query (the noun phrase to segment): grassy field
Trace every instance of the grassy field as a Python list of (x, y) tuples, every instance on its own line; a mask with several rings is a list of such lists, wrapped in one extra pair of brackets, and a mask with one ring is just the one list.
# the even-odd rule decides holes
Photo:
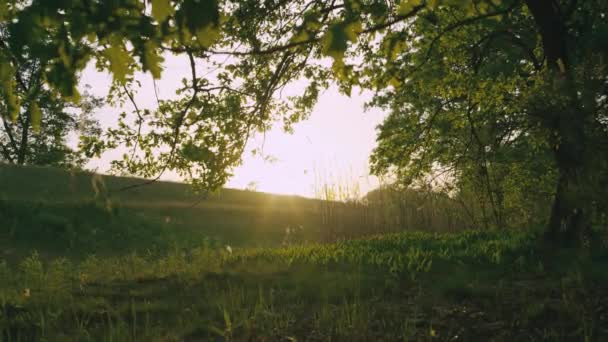
[[(330, 243), (317, 243), (320, 230), (315, 228), (315, 200), (228, 190), (193, 207), (197, 198), (182, 185), (161, 182), (134, 192), (95, 197), (90, 175), (71, 175), (51, 169), (1, 169), (0, 176), (6, 186), (1, 189), (0, 230), (0, 292), (0, 341), (490, 341), (602, 341), (608, 339), (608, 249), (598, 241), (590, 250), (551, 250), (542, 246), (533, 231), (466, 231), (458, 233), (398, 232)], [(301, 225), (311, 228), (290, 244), (281, 247), (287, 225)], [(123, 186), (135, 180), (109, 177), (103, 182), (108, 189)]]

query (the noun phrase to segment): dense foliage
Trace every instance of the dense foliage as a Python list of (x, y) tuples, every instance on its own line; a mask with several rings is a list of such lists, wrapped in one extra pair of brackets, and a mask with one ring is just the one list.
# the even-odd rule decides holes
[[(567, 53), (573, 69), (571, 76), (556, 76), (551, 67), (543, 36), (536, 33), (537, 19), (529, 7), (517, 2), (503, 2), (504, 7), (476, 8), (477, 16), (471, 17), (465, 8), (439, 7), (423, 20), (414, 21), (405, 31), (390, 32), (378, 49), (370, 50), (368, 55), (372, 82), (379, 75), (394, 86), (381, 90), (372, 102), (391, 111), (381, 129), (379, 144), (372, 159), (375, 170), (380, 173), (393, 172), (405, 183), (439, 177), (438, 183), (469, 198), (476, 197), (479, 209), (496, 227), (519, 226), (531, 215), (543, 222), (551, 209), (541, 204), (550, 202), (556, 194), (555, 183), (565, 172), (555, 154), (582, 144), (596, 155), (578, 158), (568, 157), (572, 168), (592, 168), (586, 171), (576, 171), (576, 180), (568, 180), (570, 192), (580, 182), (579, 196), (570, 193), (568, 201), (583, 202), (594, 196), (596, 201), (603, 202), (603, 195), (592, 188), (605, 169), (598, 155), (605, 155), (606, 130), (602, 91), (606, 75), (605, 65), (601, 60), (605, 50), (600, 40), (604, 33), (602, 8), (591, 4), (572, 3), (567, 14), (564, 6), (559, 16), (571, 32), (562, 32), (565, 37), (570, 33), (578, 36), (578, 41), (567, 41), (577, 47)], [(565, 110), (577, 112), (571, 120), (585, 120), (583, 116), (590, 115), (587, 139), (579, 137), (568, 142), (555, 138), (563, 134), (560, 129), (571, 130), (573, 126), (564, 127), (558, 113)], [(596, 98), (597, 102), (586, 102), (582, 108), (565, 108), (564, 99), (570, 96), (560, 82), (571, 82), (578, 90), (578, 101)], [(409, 54), (397, 53), (388, 57), (382, 48), (391, 50), (408, 48)], [(567, 212), (566, 208), (554, 208), (554, 212)], [(585, 24), (577, 23), (582, 17), (589, 21)], [(557, 73), (565, 72), (563, 62)]]
[(68, 146), (68, 139), (73, 136), (75, 145), (78, 141), (84, 143), (101, 134), (97, 119), (93, 117), (94, 111), (102, 106), (103, 100), (90, 95), (87, 89), (78, 101), (72, 101), (56, 94), (47, 87), (42, 76), (47, 65), (37, 57), (25, 51), (21, 54), (14, 53), (7, 42), (15, 39), (4, 22), (0, 26), (0, 54), (3, 82), (0, 99), (0, 119), (3, 123), (0, 127), (0, 162), (15, 164), (41, 165), (65, 167), (82, 167), (87, 159), (83, 152)]
[[(318, 1), (314, 0), (268, 1), (191, 0), (57, 1), (3, 1), (0, 14), (12, 38), (5, 42), (16, 55), (30, 54), (46, 65), (41, 75), (46, 84), (62, 95), (75, 97), (77, 73), (92, 59), (99, 69), (113, 72), (115, 83), (111, 96), (133, 102), (133, 74), (140, 69), (160, 78), (164, 52), (185, 56), (192, 72), (176, 100), (160, 101), (155, 111), (139, 110), (135, 102), (133, 116), (124, 115), (118, 127), (104, 139), (88, 143), (90, 156), (107, 147), (126, 146), (133, 150), (115, 163), (116, 168), (154, 178), (171, 169), (205, 189), (215, 188), (226, 182), (233, 167), (238, 165), (250, 134), (280, 120), (287, 126), (306, 117), (322, 89), (333, 78), (347, 95), (356, 87), (373, 89), (377, 95), (371, 104), (390, 109), (391, 114), (381, 129), (379, 145), (372, 161), (375, 172), (393, 174), (403, 183), (443, 176), (457, 192), (472, 193), (495, 226), (503, 227), (527, 207), (521, 201), (553, 201), (551, 209), (534, 212), (548, 216), (549, 237), (563, 242), (576, 241), (590, 229), (594, 216), (606, 209), (600, 188), (605, 185), (606, 153), (607, 132), (606, 105), (606, 1), (447, 1), (378, 1), (374, 0)], [(3, 76), (4, 97), (13, 108), (15, 83)], [(303, 82), (305, 90), (293, 96), (277, 96), (292, 82)], [(3, 56), (2, 75), (9, 75), (16, 66)]]

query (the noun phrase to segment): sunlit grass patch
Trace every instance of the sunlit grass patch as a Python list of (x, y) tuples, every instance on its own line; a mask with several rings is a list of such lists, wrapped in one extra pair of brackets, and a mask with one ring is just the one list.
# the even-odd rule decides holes
[[(0, 263), (0, 335), (13, 340), (66, 340), (75, 339), (175, 341), (182, 340), (300, 340), (308, 337), (319, 340), (391, 340), (448, 339), (457, 335), (468, 339), (477, 336), (516, 336), (521, 329), (536, 337), (601, 336), (606, 318), (601, 316), (602, 298), (597, 276), (586, 272), (602, 261), (576, 259), (561, 272), (549, 266), (548, 261), (536, 252), (534, 235), (520, 232), (491, 232), (474, 231), (461, 234), (399, 233), (338, 242), (331, 244), (310, 244), (279, 248), (232, 248), (204, 246), (186, 250), (178, 248), (162, 253), (132, 253), (120, 256), (90, 256), (80, 260), (56, 259), (48, 260), (35, 253), (13, 264)], [(566, 322), (567, 329), (555, 329), (553, 319)], [(543, 330), (534, 330), (532, 326), (543, 326)], [(547, 267), (537, 267), (541, 260)]]

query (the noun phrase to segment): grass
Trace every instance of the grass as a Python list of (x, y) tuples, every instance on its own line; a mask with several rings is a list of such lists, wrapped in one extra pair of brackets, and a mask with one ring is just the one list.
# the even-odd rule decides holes
[[(605, 246), (589, 251), (551, 251), (542, 246), (533, 231), (466, 231), (458, 233), (401, 232), (319, 244), (313, 234), (295, 239), (301, 242), (281, 246), (285, 238), (285, 224), (299, 216), (286, 211), (285, 218), (273, 211), (291, 203), (297, 212), (305, 213), (315, 202), (299, 198), (229, 191), (230, 197), (207, 200), (199, 209), (177, 210), (194, 198), (179, 191), (181, 185), (160, 183), (144, 190), (147, 194), (118, 195), (109, 201), (58, 186), (54, 187), (55, 195), (45, 195), (36, 187), (20, 189), (11, 182), (13, 188), (4, 189), (0, 206), (0, 247), (11, 252), (0, 257), (0, 341), (434, 341), (519, 341), (554, 340), (599, 341), (608, 339), (608, 250)], [(48, 174), (49, 183), (59, 184), (67, 175), (51, 169), (2, 170), (4, 177), (23, 180)], [(105, 185), (132, 180), (108, 178)], [(309, 224), (314, 219), (301, 214)], [(242, 211), (227, 208), (243, 206)]]
[[(605, 275), (590, 270), (606, 269), (608, 261), (605, 257), (579, 258), (572, 256), (554, 270), (545, 255), (538, 255), (534, 237), (530, 234), (470, 232), (463, 234), (400, 233), (332, 244), (261, 249), (237, 248), (231, 250), (200, 247), (184, 253), (180, 250), (161, 255), (131, 255), (112, 257), (89, 257), (77, 263), (66, 259), (43, 260), (35, 253), (14, 266), (0, 264), (0, 330), (6, 340), (135, 340), (158, 341), (252, 340), (452, 340), (457, 337), (466, 340), (511, 339), (596, 340), (608, 336), (608, 295)], [(404, 255), (403, 259), (395, 263), (397, 255)], [(462, 244), (469, 247), (461, 252)]]

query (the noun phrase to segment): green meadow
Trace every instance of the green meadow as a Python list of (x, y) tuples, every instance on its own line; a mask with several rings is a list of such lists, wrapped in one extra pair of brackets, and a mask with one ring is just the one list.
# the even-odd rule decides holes
[(36, 250), (43, 254), (84, 256), (88, 254), (111, 255), (127, 253), (134, 251), (142, 252), (191, 247), (207, 244), (214, 246), (257, 247), (282, 245), (286, 227), (304, 227), (310, 241), (318, 238), (320, 223), (316, 214), (318, 201), (292, 196), (284, 196), (228, 189), (206, 196), (194, 193), (189, 185), (169, 182), (159, 182), (123, 191), (126, 187), (144, 183), (142, 179), (102, 176), (86, 173), (70, 173), (64, 170), (49, 168), (26, 168), (3, 166), (0, 170), (0, 174), (3, 184), (0, 194), (2, 231), (0, 240), (3, 247), (10, 241), (4, 251), (5, 257), (11, 258), (12, 254), (29, 253)]
[(328, 240), (324, 234), (323, 201), (227, 189), (205, 197), (191, 192), (187, 185), (160, 182), (125, 191), (116, 191), (142, 180), (61, 171), (53, 168), (0, 168), (3, 183), (0, 200), (0, 341), (492, 341), (601, 341), (608, 337), (608, 251), (601, 240), (586, 249), (552, 250), (543, 245), (535, 231), (468, 230), (457, 232), (403, 231), (381, 234), (361, 234), (357, 238)]

